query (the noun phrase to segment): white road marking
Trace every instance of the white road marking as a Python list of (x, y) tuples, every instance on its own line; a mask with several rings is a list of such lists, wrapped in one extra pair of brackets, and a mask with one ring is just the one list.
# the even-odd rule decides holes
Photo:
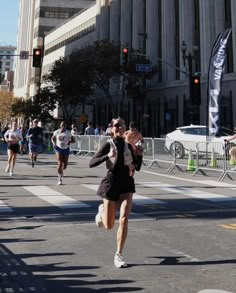
[(139, 182), (139, 184), (141, 184), (147, 187), (157, 187), (158, 189), (173, 193), (183, 194), (184, 196), (188, 196), (201, 199), (207, 200), (212, 202), (216, 202), (221, 201), (219, 202), (228, 201), (235, 201), (236, 199), (236, 198), (227, 196), (220, 194), (215, 194), (194, 189), (181, 186), (177, 186), (158, 182)]
[(233, 293), (235, 292), (224, 291), (224, 290), (210, 289), (204, 289), (206, 290), (202, 290), (197, 293)]
[(0, 213), (3, 212), (4, 213), (8, 213), (13, 211), (13, 209), (8, 206), (1, 200), (0, 201)]
[(81, 208), (85, 208), (89, 207), (89, 205), (78, 201), (73, 198), (66, 196), (61, 193), (54, 190), (46, 186), (25, 186), (24, 189), (35, 195), (39, 198), (59, 208), (64, 209)]
[[(166, 204), (168, 203), (157, 199), (153, 199), (145, 196), (140, 195), (135, 193), (133, 196), (133, 204), (138, 205), (145, 205), (162, 204)], [(82, 184), (82, 186), (83, 186), (90, 189), (97, 191), (99, 185), (87, 184)]]
[(200, 262), (202, 261), (198, 259), (193, 257), (194, 256), (191, 256), (180, 251), (175, 249), (172, 249), (168, 247), (166, 247), (171, 253), (181, 256), (185, 258), (186, 258), (192, 262)]
[(182, 178), (165, 174), (162, 174), (149, 171), (143, 170), (139, 171), (145, 173), (162, 177), (171, 178), (169, 179), (174, 179), (182, 181), (191, 182), (196, 184), (196, 183), (204, 185), (204, 184), (209, 186), (218, 187), (223, 187), (221, 188), (227, 187), (232, 188), (236, 188), (236, 185), (228, 183), (220, 182), (212, 180), (202, 180), (200, 181), (196, 179), (192, 179)]

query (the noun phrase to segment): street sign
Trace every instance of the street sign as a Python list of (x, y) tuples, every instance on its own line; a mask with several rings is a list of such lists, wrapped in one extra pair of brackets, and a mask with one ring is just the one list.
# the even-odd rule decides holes
[(139, 72), (150, 72), (152, 71), (152, 67), (151, 64), (136, 64), (136, 71)]
[(29, 51), (20, 51), (20, 59), (25, 60), (27, 60), (29, 57)]

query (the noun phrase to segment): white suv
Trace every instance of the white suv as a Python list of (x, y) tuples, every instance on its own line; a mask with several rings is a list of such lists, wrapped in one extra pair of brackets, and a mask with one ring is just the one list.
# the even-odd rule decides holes
[[(184, 158), (187, 153), (188, 155), (190, 148), (194, 152), (196, 149), (196, 142), (202, 142), (204, 143), (209, 142), (213, 143), (218, 142), (224, 143), (224, 140), (230, 138), (235, 134), (233, 130), (224, 127), (220, 127), (219, 131), (219, 135), (214, 137), (208, 135), (210, 130), (206, 126), (196, 125), (191, 125), (187, 126), (178, 127), (175, 131), (171, 132), (166, 135), (165, 145), (165, 149), (177, 158)], [(206, 152), (206, 144), (199, 144), (199, 151)], [(223, 154), (225, 150), (222, 146), (218, 153)], [(209, 153), (212, 149), (208, 149)], [(219, 144), (223, 146), (225, 144)]]

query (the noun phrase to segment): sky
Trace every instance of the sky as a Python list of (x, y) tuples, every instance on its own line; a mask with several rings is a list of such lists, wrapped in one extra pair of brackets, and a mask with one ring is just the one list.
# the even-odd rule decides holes
[(17, 46), (16, 45), (17, 34), (18, 14), (19, 4), (19, 0), (0, 0), (0, 46), (9, 45)]

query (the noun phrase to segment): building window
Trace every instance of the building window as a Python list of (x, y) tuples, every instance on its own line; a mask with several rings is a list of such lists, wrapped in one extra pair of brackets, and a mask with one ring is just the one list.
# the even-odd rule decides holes
[(37, 17), (48, 18), (53, 18), (68, 19), (70, 18), (82, 9), (83, 8), (68, 8), (62, 7), (64, 8), (56, 7), (40, 7), (40, 10), (36, 12), (36, 19)]

